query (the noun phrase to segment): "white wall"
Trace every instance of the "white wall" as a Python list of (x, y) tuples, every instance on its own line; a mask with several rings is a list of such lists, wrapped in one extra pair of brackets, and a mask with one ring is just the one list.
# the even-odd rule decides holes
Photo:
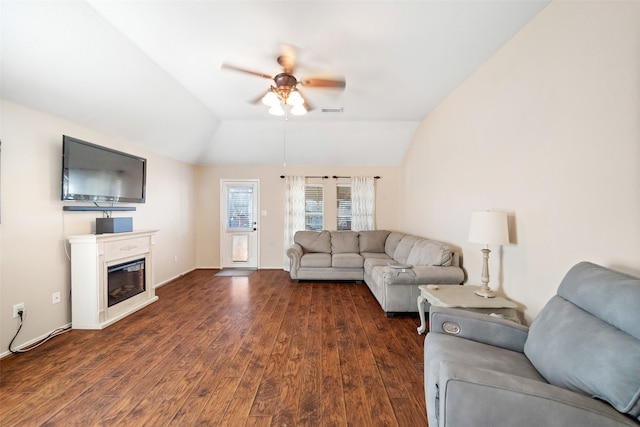
[[(136, 205), (137, 212), (115, 212), (113, 216), (132, 216), (134, 229), (159, 229), (154, 250), (154, 284), (162, 283), (196, 267), (194, 191), (195, 170), (193, 166), (158, 155), (132, 144), (102, 134), (80, 125), (2, 100), (1, 109), (1, 124), (2, 156), (1, 173), (0, 278), (0, 355), (5, 353), (18, 325), (18, 319), (12, 318), (12, 305), (25, 302), (26, 321), (14, 345), (18, 346), (47, 334), (54, 329), (70, 323), (70, 263), (65, 252), (65, 236), (95, 232), (95, 218), (102, 214), (95, 212), (63, 212), (60, 198), (62, 135), (65, 134), (147, 158), (147, 203)], [(52, 292), (60, 291), (63, 299), (59, 304), (52, 305)]]
[[(258, 179), (260, 183), (260, 209), (268, 214), (260, 218), (260, 268), (282, 268), (284, 257), (284, 214), (285, 184), (279, 175), (325, 176), (382, 176), (376, 183), (376, 201), (377, 205), (376, 220), (377, 228), (397, 230), (399, 206), (399, 168), (335, 167), (262, 167), (254, 166), (238, 167), (216, 166), (199, 166), (197, 173), (197, 227), (198, 231), (197, 242), (197, 264), (199, 268), (219, 268), (220, 264), (219, 240), (220, 236), (220, 179)], [(313, 179), (308, 182), (324, 183), (325, 205), (325, 229), (335, 230), (336, 206), (335, 189), (336, 179), (330, 178), (326, 180)]]
[(403, 166), (402, 181), (404, 185), (401, 227), (410, 232), (429, 235), (461, 244), (470, 284), (478, 284), (481, 267), (481, 245), (467, 242), (470, 215), (472, 211), (489, 209), (507, 211), (512, 215), (512, 245), (492, 250), (490, 262), (491, 284), (524, 306), (530, 320), (554, 293), (565, 272), (578, 261), (587, 260), (640, 276), (640, 2), (572, 2), (554, 1), (464, 83), (421, 123)]

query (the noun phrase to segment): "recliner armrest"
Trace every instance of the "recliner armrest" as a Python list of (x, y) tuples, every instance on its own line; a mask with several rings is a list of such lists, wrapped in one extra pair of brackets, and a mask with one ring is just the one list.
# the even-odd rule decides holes
[(558, 387), (536, 380), (453, 362), (442, 362), (438, 382), (438, 407), (436, 417), (440, 427), (475, 427), (479, 426), (506, 427), (571, 426), (609, 427), (614, 426), (638, 426), (635, 422), (605, 403), (585, 395)]
[(460, 309), (432, 306), (430, 310), (429, 333), (444, 333), (522, 353), (524, 352), (524, 345), (528, 335), (528, 327), (501, 318)]

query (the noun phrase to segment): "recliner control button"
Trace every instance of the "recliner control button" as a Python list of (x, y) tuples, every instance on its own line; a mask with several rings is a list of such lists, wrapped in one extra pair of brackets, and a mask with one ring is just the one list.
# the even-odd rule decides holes
[(451, 322), (444, 322), (442, 326), (443, 329), (446, 333), (455, 335), (459, 334), (460, 330), (460, 328), (458, 324)]

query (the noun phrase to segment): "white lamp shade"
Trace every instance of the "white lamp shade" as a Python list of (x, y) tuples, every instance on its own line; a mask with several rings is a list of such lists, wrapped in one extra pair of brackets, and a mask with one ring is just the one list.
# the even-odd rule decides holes
[(298, 116), (303, 115), (304, 115), (308, 112), (307, 111), (302, 104), (298, 104), (300, 105), (296, 105), (291, 108), (291, 113)]
[(484, 211), (480, 212), (472, 212), (471, 221), (469, 231), (469, 241), (476, 243), (480, 243), (490, 245), (504, 245), (509, 244), (509, 238), (507, 216), (505, 212)]
[(285, 112), (281, 105), (280, 104), (276, 104), (276, 105), (271, 107), (268, 111), (271, 114), (277, 116), (281, 116), (285, 114)]
[(297, 90), (293, 90), (295, 91), (292, 91), (287, 99), (287, 104), (290, 105), (295, 106), (304, 104), (304, 100), (300, 94)]
[(268, 91), (262, 99), (263, 104), (267, 105), (268, 106), (273, 107), (280, 104), (280, 100), (276, 94), (272, 91)]

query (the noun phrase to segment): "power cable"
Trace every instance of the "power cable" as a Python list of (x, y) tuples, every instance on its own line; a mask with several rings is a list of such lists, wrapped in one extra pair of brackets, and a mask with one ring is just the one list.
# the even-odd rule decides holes
[(24, 322), (23, 316), (24, 312), (21, 310), (17, 313), (20, 319), (20, 323), (16, 333), (9, 344), (9, 351), (14, 354), (25, 353), (33, 349), (38, 347), (48, 341), (52, 338), (65, 332), (66, 332), (72, 328), (69, 326), (61, 328), (57, 328), (48, 335), (39, 341), (30, 345), (25, 348), (17, 349), (13, 349), (12, 346), (20, 331)]

